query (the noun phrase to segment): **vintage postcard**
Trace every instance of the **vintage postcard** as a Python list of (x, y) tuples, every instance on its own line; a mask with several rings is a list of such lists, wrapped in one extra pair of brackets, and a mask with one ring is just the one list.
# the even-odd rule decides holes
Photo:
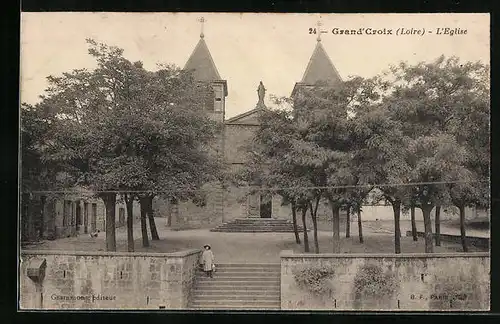
[(19, 310), (210, 310), (451, 311), (485, 311), (490, 309), (490, 14), (352, 14), (23, 12), (21, 18), (19, 266)]

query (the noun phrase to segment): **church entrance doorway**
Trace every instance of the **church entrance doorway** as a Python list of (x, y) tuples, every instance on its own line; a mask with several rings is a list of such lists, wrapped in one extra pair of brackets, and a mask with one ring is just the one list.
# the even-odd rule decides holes
[(272, 199), (271, 195), (267, 194), (263, 194), (260, 198), (260, 217), (263, 218), (271, 218), (272, 214)]

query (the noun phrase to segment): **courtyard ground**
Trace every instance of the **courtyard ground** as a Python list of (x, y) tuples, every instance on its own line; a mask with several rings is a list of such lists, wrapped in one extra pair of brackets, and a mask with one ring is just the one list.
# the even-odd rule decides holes
[[(205, 244), (210, 244), (216, 257), (216, 261), (222, 263), (271, 263), (279, 262), (279, 255), (282, 250), (292, 250), (298, 253), (303, 252), (303, 245), (296, 245), (293, 233), (231, 233), (211, 232), (207, 229), (172, 231), (159, 219), (157, 223), (160, 239), (159, 241), (150, 241), (151, 246), (143, 249), (139, 223), (134, 225), (134, 231), (136, 252), (173, 252), (193, 248), (200, 248)], [(363, 222), (364, 243), (359, 243), (357, 226), (356, 222), (351, 222), (351, 238), (345, 238), (345, 224), (341, 229), (341, 252), (346, 253), (394, 253), (393, 223), (389, 221), (374, 221), (372, 222)], [(105, 251), (105, 233), (100, 233), (97, 238), (91, 238), (87, 234), (74, 237), (42, 242), (25, 248), (30, 249), (77, 251)], [(424, 252), (424, 243), (421, 238), (415, 243), (411, 237), (405, 237), (405, 231), (411, 229), (410, 224), (402, 224), (401, 248), (403, 253), (419, 253)], [(331, 231), (327, 231), (324, 224), (318, 232), (320, 253), (330, 253), (333, 248)], [(126, 227), (116, 229), (117, 251), (127, 251), (127, 240)], [(443, 242), (441, 247), (435, 247), (435, 252), (461, 252), (461, 245)], [(309, 234), (310, 249), (314, 252), (313, 241), (313, 235), (312, 230)], [(419, 223), (417, 227), (419, 231), (423, 231), (423, 224)], [(445, 233), (446, 225), (441, 232)], [(472, 247), (471, 251), (479, 251)]]
[[(456, 235), (460, 235), (460, 226), (459, 222), (453, 221), (446, 221), (441, 223), (440, 228), (440, 233), (443, 234)], [(375, 221), (371, 222), (367, 222), (367, 226), (373, 227), (375, 231), (383, 232), (382, 231), (393, 233), (394, 228), (394, 224), (391, 222), (383, 221)], [(470, 226), (466, 226), (466, 235), (476, 237), (490, 237), (489, 227), (484, 228), (469, 225)], [(411, 221), (407, 220), (401, 220), (400, 225), (402, 235), (406, 235), (406, 231), (411, 231)], [(417, 232), (418, 231), (424, 232), (424, 226), (423, 221), (416, 221)], [(433, 221), (432, 226), (432, 230), (435, 234), (435, 225)]]

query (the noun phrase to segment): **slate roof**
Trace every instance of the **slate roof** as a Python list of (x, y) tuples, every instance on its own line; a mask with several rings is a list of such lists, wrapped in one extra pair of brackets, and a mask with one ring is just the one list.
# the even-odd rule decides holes
[(184, 68), (186, 70), (194, 70), (194, 76), (196, 80), (201, 81), (209, 81), (222, 80), (215, 65), (209, 50), (202, 36), (199, 41), (188, 60)]
[(325, 50), (320, 41), (318, 41), (311, 57), (308, 64), (302, 79), (301, 83), (307, 85), (313, 85), (320, 81), (325, 82), (330, 85), (334, 85), (343, 81), (339, 74), (329, 57)]

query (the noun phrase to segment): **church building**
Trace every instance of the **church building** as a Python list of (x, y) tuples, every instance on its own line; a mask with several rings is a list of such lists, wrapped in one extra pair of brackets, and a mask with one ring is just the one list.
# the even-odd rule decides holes
[[(167, 225), (178, 229), (195, 228), (213, 228), (239, 219), (290, 220), (291, 211), (289, 206), (282, 206), (280, 196), (271, 196), (263, 192), (259, 194), (248, 194), (248, 188), (240, 188), (232, 186), (223, 189), (220, 184), (207, 184), (204, 189), (208, 192), (206, 205), (202, 207), (197, 206), (191, 202), (180, 202), (174, 203), (157, 198), (154, 203), (155, 216), (167, 218)], [(263, 110), (267, 109), (264, 103), (265, 87), (261, 80), (257, 88), (258, 100), (255, 106), (243, 113), (228, 119), (225, 118), (226, 106), (226, 98), (228, 94), (228, 83), (220, 75), (208, 47), (202, 31), (199, 41), (184, 67), (185, 70), (192, 70), (196, 80), (211, 84), (214, 90), (213, 110), (209, 112), (210, 117), (221, 124), (223, 128), (222, 137), (217, 140), (218, 152), (227, 164), (229, 172), (238, 173), (244, 166), (246, 157), (245, 153), (252, 141), (254, 135), (259, 126), (259, 116)], [(318, 37), (317, 42), (302, 79), (292, 89), (292, 96), (300, 92), (300, 88), (309, 88), (318, 83), (334, 86), (343, 80), (330, 59)]]

